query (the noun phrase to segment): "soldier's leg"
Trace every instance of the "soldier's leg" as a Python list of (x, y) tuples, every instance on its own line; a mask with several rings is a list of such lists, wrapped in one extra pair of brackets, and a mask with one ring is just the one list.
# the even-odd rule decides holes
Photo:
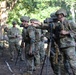
[(66, 50), (63, 51), (63, 56), (64, 58), (63, 63), (65, 70), (66, 73), (70, 75), (73, 75), (72, 70), (69, 63), (69, 58), (68, 58)]
[(15, 48), (16, 48), (15, 52), (15, 56), (16, 58), (19, 52), (19, 56), (22, 61), (21, 56), (21, 51), (22, 49), (20, 47), (19, 40), (16, 39), (15, 44)]
[(34, 56), (35, 65), (36, 67), (40, 66), (40, 58), (39, 51), (37, 51), (37, 52)]
[(38, 42), (35, 46), (35, 55), (34, 53), (35, 65), (36, 67), (40, 65), (40, 56), (39, 52), (40, 46)]
[(9, 42), (9, 49), (11, 61), (15, 60), (14, 59), (14, 48), (15, 50), (14, 42)]
[(45, 55), (44, 44), (45, 43), (41, 41), (40, 44), (40, 51), (39, 49), (40, 57), (40, 62), (42, 63), (44, 59)]
[[(29, 52), (30, 44), (26, 43), (26, 44), (25, 48), (26, 46), (25, 51), (25, 58), (26, 64), (25, 62), (26, 66), (26, 70), (28, 74), (32, 74), (32, 73), (34, 69), (34, 56), (29, 55)], [(34, 44), (32, 48), (34, 49)]]
[(66, 49), (65, 50), (68, 57), (68, 61), (73, 73), (76, 75), (76, 56), (75, 51), (75, 47), (70, 47)]
[(27, 64), (27, 73), (29, 74), (33, 74), (34, 66), (34, 57), (27, 56), (26, 58)]

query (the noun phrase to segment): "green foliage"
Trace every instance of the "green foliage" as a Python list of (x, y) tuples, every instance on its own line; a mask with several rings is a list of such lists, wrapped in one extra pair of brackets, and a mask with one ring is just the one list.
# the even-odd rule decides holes
[(15, 6), (12, 11), (9, 12), (9, 14), (7, 22), (10, 24), (13, 19), (14, 19), (18, 22), (20, 22), (20, 17), (24, 15), (30, 16), (30, 18), (36, 18), (41, 21), (42, 21), (46, 18), (51, 16), (49, 15), (53, 12), (54, 12), (61, 7), (67, 9), (68, 14), (69, 14), (70, 8), (70, 2), (74, 3), (76, 1), (74, 0), (69, 0), (71, 1), (67, 0), (18, 0)]

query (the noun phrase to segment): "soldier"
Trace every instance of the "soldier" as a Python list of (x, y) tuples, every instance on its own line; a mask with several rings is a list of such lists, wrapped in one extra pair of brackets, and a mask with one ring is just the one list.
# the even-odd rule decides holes
[[(44, 58), (45, 55), (45, 50), (44, 50), (44, 41), (43, 41), (42, 36), (43, 36), (41, 32), (43, 31), (41, 29), (36, 29), (38, 31), (39, 35), (36, 36), (36, 38), (38, 38), (38, 41), (37, 41), (37, 46), (36, 46), (37, 48), (36, 49), (38, 48), (38, 55), (35, 55), (35, 59), (36, 59), (36, 65), (40, 65), (40, 62), (42, 62)], [(30, 21), (33, 24), (34, 27), (36, 25), (37, 26), (38, 24), (36, 24), (34, 22), (36, 22), (37, 21), (38, 22), (38, 20), (37, 19), (32, 19)], [(40, 37), (38, 38), (38, 36)], [(39, 48), (38, 47), (39, 47)]]
[(22, 23), (21, 23), (20, 27), (23, 27), (22, 32), (22, 37), (21, 46), (22, 56), (22, 60), (25, 60), (25, 39), (26, 41), (25, 37), (26, 39), (26, 34), (27, 26), (29, 25), (29, 21), (30, 17), (26, 16), (22, 16), (20, 19)]
[[(58, 38), (59, 38), (59, 47), (60, 47), (60, 51), (63, 53), (63, 56), (64, 56), (64, 63), (66, 63), (66, 64), (63, 65), (66, 67), (66, 70), (69, 75), (74, 75), (75, 74), (76, 75), (76, 54), (75, 54), (75, 42), (73, 37), (73, 33), (71, 27), (68, 21), (65, 17), (67, 16), (67, 14), (66, 11), (64, 9), (60, 9), (56, 11), (56, 14), (59, 21), (58, 23), (59, 25), (57, 28), (58, 29), (58, 32), (59, 34), (58, 34)], [(71, 67), (72, 70), (72, 72), (71, 72), (71, 70), (69, 71), (70, 68), (69, 67)], [(69, 62), (69, 64), (67, 64), (67, 62)], [(69, 66), (69, 65), (71, 65)], [(74, 72), (72, 73), (72, 72)], [(73, 73), (74, 73), (74, 74)]]
[(32, 31), (35, 31), (35, 51), (34, 58), (35, 60), (34, 61), (35, 69), (39, 68), (40, 64), (40, 57), (39, 53), (40, 47), (40, 35), (41, 37), (40, 31), (35, 28), (35, 27), (33, 26), (38, 25), (33, 22), (35, 21), (39, 21), (36, 19), (30, 19), (31, 26), (35, 29)]
[(42, 65), (45, 55), (45, 51), (46, 47), (45, 49), (46, 43), (45, 45), (47, 38), (45, 36), (46, 30), (41, 30), (41, 35), (40, 48), (40, 61)]
[[(64, 64), (66, 68), (66, 70), (69, 75), (73, 75), (73, 73), (76, 74), (75, 70), (76, 70), (76, 67), (75, 66), (76, 66), (75, 62), (76, 63), (75, 58), (76, 58), (76, 55), (75, 55), (75, 41), (74, 41), (73, 35), (72, 35), (73, 34), (70, 26), (67, 20), (65, 19), (66, 13), (65, 10), (62, 9), (62, 10), (61, 9), (56, 12), (56, 15), (57, 15), (59, 21), (58, 21), (57, 25), (54, 26), (55, 28), (54, 28), (56, 32), (55, 35), (58, 40), (57, 40), (57, 43), (59, 45), (60, 50), (63, 54), (64, 55), (64, 61), (66, 64)], [(49, 26), (40, 26), (41, 29), (47, 29), (47, 30), (50, 29), (51, 30)], [(72, 68), (72, 71), (71, 70), (69, 71), (70, 68)], [(68, 32), (70, 31), (71, 33)], [(39, 22), (38, 24), (40, 24)], [(67, 63), (69, 63), (68, 65)], [(64, 26), (66, 26), (64, 27)], [(73, 58), (73, 57), (75, 57)], [(71, 60), (71, 59), (73, 59)], [(74, 72), (72, 73), (72, 72)], [(37, 28), (37, 27), (36, 28)], [(68, 60), (68, 61), (67, 60)]]
[[(56, 42), (56, 40), (55, 37), (53, 35), (55, 33), (53, 31), (55, 29), (55, 25), (57, 23), (57, 18), (55, 14), (53, 14), (52, 18), (47, 18), (44, 23), (45, 23), (49, 25), (46, 25), (44, 24), (43, 26), (39, 26), (41, 29), (47, 29), (48, 30), (48, 33), (44, 36), (48, 38), (48, 46), (47, 46), (46, 54), (49, 56), (49, 52), (50, 52), (50, 62), (51, 62), (51, 66), (52, 66), (52, 68), (55, 74), (58, 74), (58, 63), (55, 61), (55, 58), (58, 58), (55, 55), (56, 54), (56, 48), (55, 48), (55, 45), (54, 42)], [(38, 27), (36, 27), (37, 29)], [(49, 50), (48, 50), (49, 47)], [(51, 38), (51, 37), (53, 37)], [(50, 43), (52, 43), (50, 44)], [(39, 23), (38, 23), (39, 24)], [(52, 26), (53, 25), (53, 26)], [(52, 27), (52, 28), (51, 28)], [(49, 33), (50, 33), (50, 34)], [(58, 59), (57, 60), (58, 60)]]
[(32, 74), (34, 69), (34, 56), (36, 52), (35, 49), (35, 30), (34, 26), (28, 24), (29, 22), (29, 17), (25, 16), (22, 16), (21, 19), (22, 24), (24, 28), (23, 27), (22, 36), (22, 45), (20, 46), (24, 46), (25, 43), (25, 56), (27, 63), (26, 61), (27, 67), (27, 74)]
[[(20, 49), (19, 39), (20, 37), (20, 30), (16, 27), (17, 23), (16, 21), (13, 21), (12, 24), (13, 25), (12, 28), (9, 29), (7, 33), (9, 40), (9, 47), (11, 58), (11, 60), (12, 62), (15, 58), (16, 57), (16, 53), (18, 53), (18, 52)], [(15, 48), (15, 49), (14, 50), (14, 48)], [(16, 48), (16, 51), (15, 50)]]

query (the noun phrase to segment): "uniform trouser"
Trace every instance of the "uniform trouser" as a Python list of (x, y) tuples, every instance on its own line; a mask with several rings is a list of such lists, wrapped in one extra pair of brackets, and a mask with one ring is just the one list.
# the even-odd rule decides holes
[(44, 59), (45, 55), (44, 45), (44, 42), (42, 40), (40, 43), (40, 48), (39, 52), (40, 56), (40, 61), (41, 63)]
[(26, 61), (25, 65), (26, 63), (26, 71), (31, 74), (32, 74), (34, 67), (34, 57), (31, 57), (26, 54), (25, 53), (26, 58), (25, 62)]
[(36, 49), (34, 56), (35, 66), (40, 65), (40, 57), (39, 52), (40, 46), (38, 41), (35, 45), (35, 51)]
[[(55, 57), (56, 49), (55, 48), (51, 48), (52, 51), (50, 51), (50, 60), (51, 66), (53, 70), (53, 72), (57, 75), (61, 74), (59, 72), (59, 74), (57, 73), (61, 70), (59, 70), (60, 66), (60, 59), (58, 63), (56, 63), (55, 59), (57, 58)], [(59, 59), (58, 57), (57, 61)]]
[[(69, 73), (69, 75), (74, 75), (72, 73), (74, 73), (76, 75), (76, 54), (75, 54), (75, 47), (64, 48), (64, 49), (61, 49), (62, 53), (63, 53), (63, 57), (64, 57), (64, 66), (65, 67), (67, 72)], [(71, 68), (71, 70), (70, 69)], [(72, 70), (72, 71), (71, 71)]]
[[(32, 57), (29, 55), (30, 43), (26, 43), (25, 46), (25, 59), (26, 63), (24, 64), (26, 64), (27, 72), (32, 73), (34, 68), (34, 56)], [(32, 51), (36, 50), (35, 49), (35, 45), (33, 43), (32, 47)]]
[(11, 58), (14, 59), (17, 57), (17, 54), (20, 48), (19, 42), (17, 41), (12, 41), (14, 42), (9, 41), (9, 47)]

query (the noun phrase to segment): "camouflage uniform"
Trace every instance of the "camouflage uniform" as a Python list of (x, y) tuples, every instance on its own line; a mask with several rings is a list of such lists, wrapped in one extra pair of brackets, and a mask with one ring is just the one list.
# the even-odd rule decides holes
[(45, 56), (45, 52), (44, 45), (45, 44), (44, 37), (44, 33), (42, 29), (41, 32), (41, 36), (40, 40), (41, 38), (40, 45), (40, 61), (42, 64)]
[[(29, 26), (26, 31), (26, 37), (28, 37), (28, 39), (29, 40), (25, 41), (25, 55), (27, 60), (28, 66), (29, 64), (28, 70), (31, 71), (34, 69), (34, 58), (35, 46), (35, 33), (32, 26)], [(30, 48), (31, 46), (32, 50), (32, 55), (29, 54)]]
[[(58, 39), (57, 41), (57, 43), (59, 45), (59, 48), (61, 52), (63, 53), (63, 55), (66, 55), (64, 56), (64, 61), (66, 64), (64, 64), (66, 68), (66, 70), (68, 72), (68, 74), (70, 74), (73, 75), (73, 73), (72, 72), (74, 72), (75, 73), (75, 70), (76, 68), (75, 67), (76, 66), (75, 63), (76, 63), (75, 58), (76, 58), (76, 55), (75, 55), (75, 41), (74, 41), (74, 38), (72, 36), (73, 33), (68, 34), (68, 35), (64, 36), (64, 38), (63, 37), (61, 37), (60, 32), (62, 30), (63, 26), (65, 23), (66, 27), (63, 28), (66, 30), (66, 28), (68, 29), (67, 31), (71, 31), (71, 30), (68, 24), (67, 24), (68, 22), (66, 20), (64, 20), (64, 24), (61, 23), (61, 22), (58, 21), (57, 25), (55, 26), (55, 28), (54, 28), (56, 30), (56, 34), (55, 34)], [(48, 30), (49, 29), (50, 30), (49, 28), (51, 28), (49, 26), (40, 26), (40, 27), (36, 27), (36, 28), (47, 29)], [(69, 70), (70, 68), (72, 68), (73, 71), (70, 70), (70, 71)], [(62, 13), (64, 16), (67, 14), (65, 13), (65, 15), (63, 14), (63, 12)], [(68, 60), (68, 62), (69, 64), (67, 64), (67, 62), (66, 62)], [(68, 56), (68, 58), (65, 58), (65, 56), (67, 57)], [(73, 49), (72, 51), (71, 49)], [(71, 55), (70, 53), (72, 53)], [(74, 56), (74, 58), (72, 58)], [(71, 62), (73, 62), (72, 64)], [(70, 50), (67, 49), (70, 49)], [(70, 58), (70, 59), (67, 59)], [(67, 37), (65, 38), (65, 37)], [(62, 42), (62, 41), (64, 41)], [(63, 46), (65, 46), (63, 47)], [(71, 50), (71, 52), (70, 51)], [(65, 54), (65, 53), (67, 53)], [(71, 67), (69, 68), (69, 67)], [(61, 13), (60, 13), (61, 14)], [(58, 15), (57, 15), (58, 16)], [(68, 26), (67, 25), (68, 25)], [(64, 40), (63, 39), (64, 39)], [(69, 54), (70, 54), (70, 55)]]
[[(11, 58), (12, 61), (16, 56), (16, 53), (19, 51), (20, 47), (19, 41), (20, 39), (20, 31), (17, 27), (13, 27), (9, 29), (7, 33), (9, 40), (9, 47)], [(14, 21), (11, 23), (14, 25), (18, 24)], [(16, 52), (15, 50), (16, 48)], [(14, 50), (14, 48), (15, 48), (15, 49)]]
[[(75, 42), (73, 36), (72, 30), (69, 24), (68, 20), (65, 19), (65, 17), (67, 14), (65, 10), (63, 9), (58, 9), (60, 10), (56, 11), (56, 15), (57, 15), (60, 22), (58, 22), (59, 26), (57, 27), (59, 34), (59, 39), (60, 45), (59, 43), (60, 51), (63, 53), (64, 57), (64, 62), (67, 64), (63, 65), (66, 67), (66, 71), (68, 72), (68, 74), (74, 75), (72, 73), (73, 72), (75, 75), (76, 75), (76, 60), (75, 47)], [(61, 23), (60, 19), (61, 20), (59, 15), (63, 15), (64, 19)], [(72, 69), (72, 72), (71, 71), (71, 70), (69, 71), (70, 68), (69, 67), (66, 62), (67, 61), (68, 61), (71, 68)], [(62, 31), (64, 30), (66, 32), (63, 36), (63, 33)], [(69, 32), (70, 32), (70, 33), (69, 34)]]
[(40, 42), (41, 44), (40, 37), (40, 30), (36, 29), (39, 34), (35, 37), (38, 37), (39, 35), (39, 39), (36, 41), (35, 48), (37, 51), (37, 55), (35, 55), (35, 65), (36, 67), (40, 65), (40, 57), (41, 59), (40, 52)]
[(69, 21), (69, 22), (74, 33), (75, 45), (75, 52), (76, 50), (76, 23), (72, 22), (74, 21)]
[[(22, 33), (22, 44), (25, 43), (25, 56), (26, 60), (27, 72), (28, 74), (32, 74), (32, 73), (34, 69), (34, 54), (36, 53), (35, 50), (35, 28), (34, 27), (30, 25), (29, 27), (27, 22), (27, 25), (23, 23), (25, 22), (26, 23), (25, 21), (29, 22), (29, 18), (27, 16), (23, 16), (22, 18), (21, 16), (21, 20), (23, 24), (24, 24), (23, 27), (24, 27)], [(30, 51), (31, 49), (31, 53), (30, 55)], [(22, 21), (22, 20), (23, 20), (24, 21)]]
[[(38, 29), (35, 28), (35, 32), (36, 30), (35, 35), (35, 46), (36, 54), (34, 55), (35, 61), (34, 59), (35, 63), (34, 63), (36, 67), (37, 68), (40, 64), (40, 57), (39, 53), (40, 49), (40, 42), (41, 32), (40, 31), (42, 30)], [(33, 27), (35, 26), (33, 25), (37, 25), (31, 22), (38, 21), (37, 19), (31, 19), (30, 21)]]

